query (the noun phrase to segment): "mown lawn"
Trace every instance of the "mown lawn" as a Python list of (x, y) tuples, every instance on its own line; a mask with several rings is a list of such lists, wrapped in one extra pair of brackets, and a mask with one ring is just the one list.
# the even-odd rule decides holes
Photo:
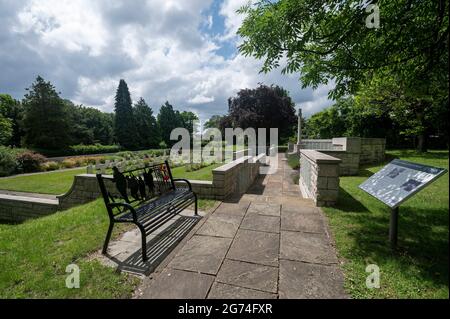
[(212, 181), (213, 176), (212, 174), (212, 170), (225, 164), (222, 164), (224, 163), (220, 164), (214, 164), (200, 169), (196, 171), (186, 172), (185, 167), (183, 166), (177, 167), (172, 169), (171, 171), (174, 178), (183, 178), (191, 180), (199, 180)]
[[(66, 193), (71, 187), (75, 175), (86, 173), (86, 168), (81, 168), (77, 169), (64, 171), (57, 171), (33, 175), (23, 176), (17, 176), (0, 179), (0, 190), (5, 190), (27, 192), (58, 195)], [(183, 178), (195, 180), (203, 180), (212, 181), (212, 171), (213, 169), (223, 165), (224, 164), (214, 164), (196, 171), (186, 172), (186, 171), (184, 166), (173, 168), (172, 171), (174, 178)]]
[[(99, 200), (45, 217), (16, 225), (0, 224), (0, 298), (130, 298), (139, 281), (137, 278), (123, 273), (118, 273), (112, 268), (101, 265), (98, 261), (88, 260), (87, 256), (91, 253), (99, 250), (102, 246), (109, 222), (103, 201)], [(68, 264), (77, 264), (80, 269), (80, 289), (66, 289), (65, 280), (68, 275), (65, 271)], [(212, 207), (216, 202), (212, 200), (199, 200), (199, 209), (206, 210)], [(116, 225), (112, 236), (116, 237), (128, 227), (133, 227)]]
[[(344, 285), (353, 298), (449, 298), (448, 274), (449, 270), (448, 242), (449, 236), (449, 194), (448, 173), (400, 206), (398, 250), (394, 251), (390, 248), (388, 237), (390, 210), (386, 206), (357, 187), (374, 173), (381, 169), (381, 165), (362, 169), (357, 177), (342, 177), (339, 201), (336, 207), (323, 209), (329, 218), (331, 229), (335, 237), (338, 252), (344, 263), (343, 267), (346, 279)], [(436, 151), (425, 154), (419, 154), (412, 151), (393, 151), (387, 153), (391, 160), (394, 157), (414, 162), (441, 167), (448, 168), (448, 151)], [(368, 275), (365, 271), (368, 264), (377, 264), (381, 272), (381, 289), (367, 289), (365, 282)]]
[(73, 182), (73, 179), (75, 175), (86, 173), (86, 168), (77, 168), (79, 169), (60, 171), (56, 171), (39, 174), (24, 176), (18, 176), (3, 178), (0, 179), (0, 189), (6, 190), (27, 192), (58, 195), (66, 193), (70, 188)]
[[(95, 261), (87, 261), (85, 257), (101, 247), (108, 225), (107, 213), (101, 200), (97, 201), (46, 217), (30, 221), (17, 225), (0, 225), (0, 298), (125, 298), (130, 297), (138, 281), (129, 275), (116, 273), (112, 268), (106, 267)], [(65, 273), (66, 266), (73, 263), (77, 264), (80, 269), (80, 289), (66, 289), (65, 281), (68, 274)]]

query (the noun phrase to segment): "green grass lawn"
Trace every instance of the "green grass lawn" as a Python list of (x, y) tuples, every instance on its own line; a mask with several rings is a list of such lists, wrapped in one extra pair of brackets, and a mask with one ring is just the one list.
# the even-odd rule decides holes
[(298, 169), (300, 166), (300, 161), (299, 163), (300, 158), (299, 158), (298, 154), (290, 154), (286, 153), (286, 156), (288, 164), (292, 169)]
[[(86, 167), (67, 171), (56, 171), (34, 175), (9, 177), (0, 179), (0, 189), (13, 191), (30, 192), (34, 193), (51, 194), (57, 195), (66, 193), (71, 187), (75, 175), (86, 173)], [(214, 164), (196, 171), (186, 172), (184, 166), (173, 168), (172, 171), (174, 178), (183, 178), (195, 180), (212, 180), (212, 171), (213, 169), (223, 165), (224, 164)]]
[[(388, 237), (390, 210), (383, 204), (358, 188), (358, 186), (374, 173), (381, 169), (381, 165), (362, 169), (359, 176), (341, 178), (340, 183), (341, 188), (337, 206), (332, 208), (323, 208), (329, 219), (331, 229), (335, 237), (338, 253), (344, 262), (342, 266), (345, 274), (345, 288), (355, 298), (449, 298), (448, 274), (449, 270), (448, 254), (449, 224), (449, 194), (448, 173), (417, 194), (400, 206), (398, 251), (392, 251), (389, 244)], [(410, 151), (390, 151), (387, 156), (439, 167), (448, 168), (448, 151), (437, 151), (421, 154)], [(365, 280), (369, 274), (364, 271), (368, 264), (375, 264), (380, 267), (381, 277), (381, 289), (366, 289)]]
[(185, 167), (183, 166), (172, 168), (171, 171), (174, 178), (183, 178), (193, 180), (201, 180), (212, 181), (213, 176), (212, 174), (212, 170), (225, 164), (222, 164), (224, 163), (220, 164), (214, 164), (203, 168), (196, 171), (186, 172)]
[(6, 190), (27, 192), (47, 194), (53, 194), (57, 195), (66, 193), (70, 188), (73, 182), (73, 177), (76, 175), (86, 173), (86, 168), (78, 168), (78, 169), (62, 171), (56, 171), (33, 175), (23, 176), (18, 176), (3, 178), (0, 179), (0, 189)]
[[(87, 255), (100, 249), (103, 243), (109, 222), (103, 201), (99, 200), (42, 218), (28, 221), (19, 225), (0, 224), (0, 298), (129, 298), (139, 282), (135, 277), (125, 274), (118, 273), (112, 268), (101, 265), (98, 261), (88, 260)], [(80, 289), (68, 289), (65, 285), (66, 275), (66, 266), (73, 263), (80, 267)], [(199, 209), (206, 210), (212, 207), (216, 202), (212, 200), (199, 200)], [(112, 236), (116, 237), (130, 226), (116, 225)]]
[[(97, 201), (46, 217), (30, 221), (17, 225), (0, 225), (0, 298), (123, 298), (130, 297), (138, 280), (126, 274), (118, 274), (111, 268), (106, 267), (95, 261), (87, 261), (85, 257), (90, 253), (100, 248), (104, 239), (108, 225), (107, 213), (101, 200)], [(80, 289), (69, 289), (65, 287), (66, 272), (66, 266), (73, 263), (77, 264), (80, 268)]]

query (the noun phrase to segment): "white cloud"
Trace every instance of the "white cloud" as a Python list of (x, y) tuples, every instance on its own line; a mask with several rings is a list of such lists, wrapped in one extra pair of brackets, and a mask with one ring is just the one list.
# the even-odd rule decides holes
[(100, 0), (96, 1), (80, 0), (76, 1), (60, 0), (31, 0), (15, 9), (15, 15), (0, 16), (0, 25), (11, 25), (12, 32), (2, 43), (0, 50), (0, 69), (11, 69), (10, 73), (0, 74), (0, 87), (11, 82), (11, 74), (22, 78), (15, 80), (16, 92), (21, 92), (39, 74), (50, 80), (66, 98), (107, 111), (113, 111), (114, 96), (120, 78), (126, 79), (134, 101), (142, 96), (156, 111), (167, 99), (175, 108), (197, 112), (203, 120), (214, 114), (223, 114), (227, 112), (227, 99), (243, 88), (255, 87), (260, 83), (280, 85), (288, 89), (295, 102), (303, 106), (306, 112), (313, 112), (330, 102), (326, 98), (329, 86), (315, 92), (310, 89), (301, 90), (297, 75), (284, 76), (277, 70), (267, 74), (258, 74), (263, 62), (237, 54), (227, 57), (220, 56), (217, 51), (225, 40), (234, 45), (239, 40), (235, 34), (243, 19), (235, 12), (248, 0), (225, 0), (219, 9), (224, 18), (225, 29), (219, 41), (200, 31), (202, 26), (212, 26), (212, 15), (205, 16), (204, 12), (211, 6), (211, 1), (198, 0), (184, 1), (151, 0), (117, 1)]
[(225, 19), (225, 25), (226, 31), (223, 38), (224, 40), (229, 39), (235, 37), (238, 30), (244, 18), (243, 15), (238, 14), (236, 11), (249, 2), (249, 0), (225, 0), (220, 8), (220, 13)]
[(69, 51), (80, 51), (84, 49), (88, 50), (89, 54), (96, 56), (100, 55), (106, 44), (109, 33), (104, 27), (101, 16), (97, 14), (99, 8), (89, 0), (80, 0), (76, 1), (66, 0), (32, 0), (18, 14), (18, 23), (13, 30), (19, 33), (30, 32), (36, 33), (39, 37), (43, 44), (56, 48), (62, 47)]
[(203, 104), (207, 103), (214, 102), (214, 97), (210, 97), (199, 95), (197, 95), (193, 98), (188, 100), (188, 103), (193, 104)]

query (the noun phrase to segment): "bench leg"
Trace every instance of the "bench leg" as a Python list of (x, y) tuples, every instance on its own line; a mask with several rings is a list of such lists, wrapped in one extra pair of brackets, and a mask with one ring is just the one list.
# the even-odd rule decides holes
[(110, 222), (107, 234), (105, 240), (102, 252), (102, 254), (107, 254), (108, 245), (110, 240), (114, 224), (115, 223)]
[(195, 216), (198, 216), (198, 201), (197, 196), (198, 195), (194, 194), (195, 198)]
[(147, 255), (147, 251), (146, 234), (145, 229), (144, 229), (140, 227), (139, 228), (141, 232), (142, 250), (142, 259), (144, 262), (148, 260)]

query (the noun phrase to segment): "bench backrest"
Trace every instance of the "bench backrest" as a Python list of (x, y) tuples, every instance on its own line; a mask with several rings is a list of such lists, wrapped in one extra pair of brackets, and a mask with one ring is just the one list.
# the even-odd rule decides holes
[[(122, 202), (130, 204), (146, 201), (150, 200), (175, 189), (175, 186), (168, 161), (162, 163), (147, 165), (143, 167), (126, 171), (120, 171), (118, 167), (113, 167), (113, 178), (107, 177), (101, 174), (96, 174), (100, 189), (104, 198), (105, 204), (113, 203)], [(115, 185), (107, 187), (105, 183), (107, 179)]]

